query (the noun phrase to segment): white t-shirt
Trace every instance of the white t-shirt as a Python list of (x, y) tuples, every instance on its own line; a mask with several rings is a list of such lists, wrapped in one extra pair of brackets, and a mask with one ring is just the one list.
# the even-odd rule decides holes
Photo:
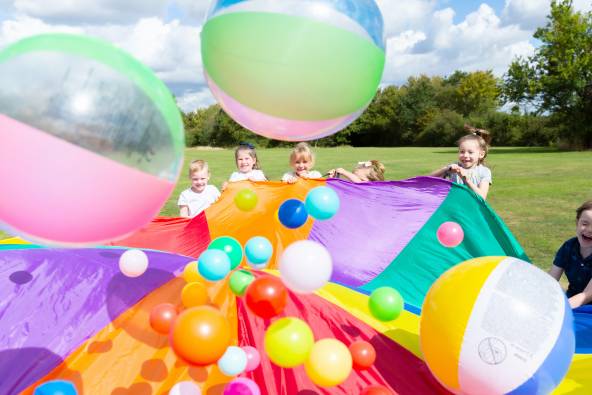
[(178, 206), (188, 206), (189, 210), (189, 216), (193, 218), (207, 208), (219, 198), (220, 194), (219, 190), (214, 185), (207, 185), (202, 193), (196, 193), (190, 188), (183, 191), (180, 195), (178, 201)]
[[(313, 179), (322, 178), (322, 177), (321, 173), (315, 170), (313, 170), (308, 172), (307, 177), (309, 179)], [(288, 172), (283, 175), (281, 180), (286, 183), (290, 178), (295, 177), (300, 177), (294, 172)]]
[[(492, 174), (489, 168), (482, 165), (478, 165), (468, 171), (467, 177), (478, 187), (482, 181), (485, 181), (492, 185)], [(446, 171), (445, 178), (449, 179), (454, 182), (460, 184), (464, 184), (462, 179), (457, 173), (447, 172)]]
[(267, 181), (267, 180), (264, 174), (261, 170), (255, 169), (247, 173), (235, 172), (232, 173), (229, 179), (230, 182), (245, 181), (245, 180), (262, 181)]

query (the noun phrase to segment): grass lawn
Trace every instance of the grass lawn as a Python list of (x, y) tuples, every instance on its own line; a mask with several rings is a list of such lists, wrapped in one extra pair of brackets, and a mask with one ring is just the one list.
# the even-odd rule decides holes
[[(575, 235), (575, 210), (584, 200), (592, 198), (592, 152), (568, 152), (539, 148), (495, 148), (490, 152), (487, 162), (493, 173), (493, 184), (490, 190), (488, 202), (506, 223), (536, 265), (545, 269), (550, 266), (555, 252), (563, 241)], [(317, 162), (315, 168), (323, 173), (334, 166), (351, 169), (357, 161), (376, 159), (384, 163), (387, 168), (386, 179), (402, 179), (425, 174), (456, 160), (456, 148), (355, 148), (344, 147), (340, 148), (316, 148)], [(179, 193), (189, 185), (186, 170), (188, 161), (199, 158), (208, 161), (212, 175), (210, 182), (219, 187), (235, 169), (233, 150), (208, 150), (191, 148), (186, 150), (186, 163), (179, 182), (174, 192), (162, 209), (161, 215), (176, 216), (178, 212), (176, 201)], [(258, 155), (265, 173), (269, 179), (278, 180), (284, 172), (289, 170), (288, 163), (289, 149), (258, 150)], [(0, 237), (7, 235), (0, 232)]]

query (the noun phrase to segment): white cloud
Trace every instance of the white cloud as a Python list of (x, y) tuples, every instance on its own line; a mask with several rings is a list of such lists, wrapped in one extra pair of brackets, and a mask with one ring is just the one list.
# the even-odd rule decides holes
[(206, 107), (216, 102), (210, 91), (206, 86), (201, 89), (196, 91), (188, 91), (183, 93), (177, 97), (177, 102), (180, 108), (185, 112), (190, 112), (195, 110), (199, 108)]
[(404, 1), (384, 0), (376, 0), (382, 13), (385, 27), (385, 36), (388, 38), (395, 36), (405, 31), (416, 30), (425, 24), (436, 7), (436, 0), (408, 0)]
[[(502, 15), (505, 24), (518, 24), (522, 28), (532, 30), (545, 25), (547, 21), (546, 18), (550, 11), (551, 0), (506, 0)], [(588, 11), (592, 10), (592, 0), (573, 0), (573, 6), (576, 11)]]
[(0, 22), (0, 49), (7, 45), (29, 36), (37, 34), (53, 32), (76, 33), (82, 33), (82, 29), (75, 27), (64, 25), (50, 25), (38, 19), (25, 16), (18, 16), (14, 19)]

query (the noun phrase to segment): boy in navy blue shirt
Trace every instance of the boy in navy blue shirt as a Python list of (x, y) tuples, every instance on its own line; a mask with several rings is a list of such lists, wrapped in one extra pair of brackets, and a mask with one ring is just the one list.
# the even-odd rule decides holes
[(566, 294), (569, 299), (570, 307), (575, 308), (587, 304), (592, 304), (592, 199), (581, 205), (576, 211), (576, 237), (566, 241), (557, 252), (553, 265), (548, 273), (558, 281), (565, 271), (569, 284)]

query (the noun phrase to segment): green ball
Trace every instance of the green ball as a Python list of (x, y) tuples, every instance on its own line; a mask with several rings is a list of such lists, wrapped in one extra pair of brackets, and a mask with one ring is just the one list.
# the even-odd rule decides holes
[(231, 237), (227, 236), (222, 236), (215, 239), (209, 244), (208, 249), (214, 249), (221, 250), (227, 254), (230, 260), (232, 270), (239, 266), (242, 260), (243, 256), (243, 250), (241, 244), (235, 239)]
[(371, 294), (368, 303), (369, 310), (374, 317), (379, 320), (385, 322), (395, 320), (400, 314), (404, 306), (403, 299), (399, 292), (395, 289), (390, 287), (381, 287), (374, 290)]
[(246, 188), (239, 191), (235, 196), (234, 201), (236, 205), (240, 210), (245, 211), (249, 211), (253, 210), (256, 206), (258, 201), (258, 197), (256, 193), (252, 190), (248, 188)]
[(255, 278), (253, 274), (246, 270), (239, 270), (232, 273), (230, 277), (229, 284), (231, 291), (237, 296), (243, 296), (247, 288), (250, 284)]

